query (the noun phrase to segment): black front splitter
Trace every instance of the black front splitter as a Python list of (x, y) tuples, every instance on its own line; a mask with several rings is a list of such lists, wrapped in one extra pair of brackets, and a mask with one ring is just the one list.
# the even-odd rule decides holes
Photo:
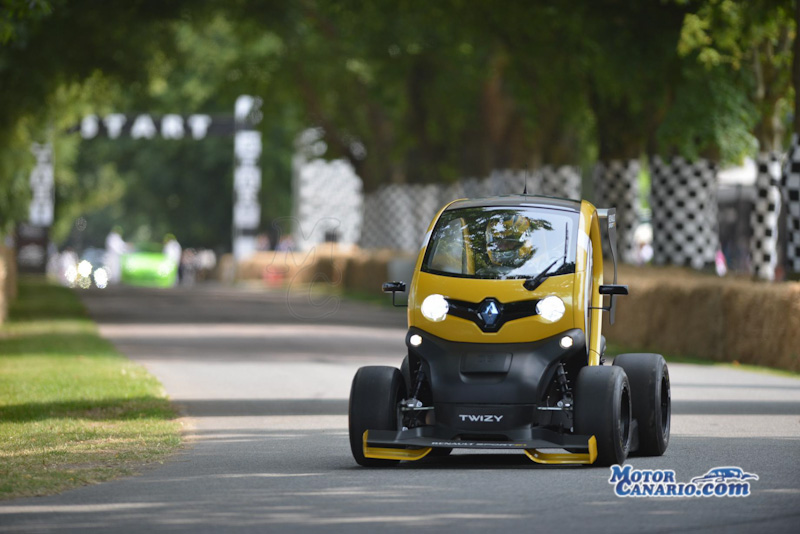
[(437, 428), (432, 425), (399, 431), (369, 430), (368, 446), (385, 447), (440, 447), (473, 449), (477, 448), (486, 449), (518, 449), (551, 448), (568, 448), (583, 451), (588, 450), (588, 441), (591, 436), (586, 436), (560, 433), (544, 428), (532, 428), (515, 431), (512, 439), (504, 440), (496, 440), (487, 435), (488, 440), (483, 440), (473, 432), (472, 439), (451, 438), (447, 436), (438, 435)]

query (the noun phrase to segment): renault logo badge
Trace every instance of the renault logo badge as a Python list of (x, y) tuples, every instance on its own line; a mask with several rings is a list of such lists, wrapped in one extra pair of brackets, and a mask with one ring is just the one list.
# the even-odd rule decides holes
[(479, 314), (484, 323), (488, 326), (493, 326), (496, 322), (500, 314), (497, 305), (494, 301), (487, 301), (482, 307)]

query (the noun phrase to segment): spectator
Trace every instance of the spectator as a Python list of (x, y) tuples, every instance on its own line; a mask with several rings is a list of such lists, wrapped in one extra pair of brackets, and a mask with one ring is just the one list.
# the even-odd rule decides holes
[(163, 252), (167, 259), (173, 263), (178, 271), (177, 282), (179, 282), (182, 278), (182, 249), (176, 238), (173, 234), (165, 234), (164, 241)]
[(180, 269), (181, 269), (181, 285), (191, 286), (195, 284), (196, 278), (196, 274), (198, 266), (197, 255), (194, 249), (189, 248), (184, 250), (183, 252)]
[(114, 284), (120, 282), (121, 272), (121, 255), (127, 251), (128, 247), (122, 237), (122, 228), (119, 226), (114, 226), (106, 238), (105, 245), (105, 262), (108, 272), (109, 283)]
[(267, 251), (271, 250), (271, 243), (269, 237), (266, 233), (259, 233), (256, 238), (256, 251)]
[(282, 236), (276, 248), (277, 251), (286, 252), (290, 252), (294, 251), (294, 239), (290, 236)]

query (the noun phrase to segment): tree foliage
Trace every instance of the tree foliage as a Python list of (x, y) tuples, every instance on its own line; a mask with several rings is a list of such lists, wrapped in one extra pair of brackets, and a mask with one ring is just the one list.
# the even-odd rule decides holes
[[(673, 121), (664, 137), (678, 140), (683, 146), (682, 152), (693, 155), (703, 151), (703, 146), (712, 146), (724, 161), (736, 161), (753, 150), (756, 145), (763, 151), (780, 150), (785, 144), (786, 133), (791, 129), (789, 122), (793, 92), (791, 76), (792, 44), (797, 30), (792, 0), (710, 0), (700, 4), (696, 11), (686, 15), (678, 48), (679, 55), (685, 59), (685, 84), (681, 89), (683, 97), (676, 106)], [(679, 117), (690, 118), (696, 128), (692, 136), (678, 132)], [(699, 100), (705, 96), (708, 104), (703, 112)]]
[(91, 0), (1, 1), (0, 34), (0, 226), (25, 217), (30, 142), (51, 139), (57, 144), (58, 239), (76, 236), (72, 223), (82, 214), (100, 229), (119, 219), (132, 230), (147, 227), (153, 235), (172, 230), (190, 245), (212, 246), (227, 243), (230, 233), (231, 141), (83, 141), (64, 132), (88, 113), (128, 112), (229, 114), (238, 94), (251, 94), (263, 97), (263, 222), (288, 214), (294, 136), (309, 126), (324, 127), (329, 157), (349, 158), (369, 190), (391, 182), (447, 182), (466, 176), (482, 176), (497, 168), (527, 168), (546, 163), (590, 165), (595, 159), (636, 158), (644, 152), (735, 160), (757, 149), (777, 149), (784, 140), (794, 97), (789, 67), (796, 30), (792, 0), (579, 0), (567, 3), (550, 0), (335, 1), (209, 0), (203, 2), (140, 0), (98, 2)]

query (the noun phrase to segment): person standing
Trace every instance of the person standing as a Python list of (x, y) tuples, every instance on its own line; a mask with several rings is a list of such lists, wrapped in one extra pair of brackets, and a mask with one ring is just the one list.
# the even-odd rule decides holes
[(176, 284), (179, 283), (182, 277), (181, 261), (182, 257), (182, 248), (173, 234), (167, 234), (164, 238), (163, 252), (169, 261), (175, 265), (177, 272)]
[(108, 279), (110, 284), (115, 284), (119, 282), (121, 277), (121, 256), (126, 252), (128, 247), (122, 237), (122, 228), (119, 226), (114, 226), (106, 238), (105, 245), (105, 255), (104, 259), (108, 272)]

